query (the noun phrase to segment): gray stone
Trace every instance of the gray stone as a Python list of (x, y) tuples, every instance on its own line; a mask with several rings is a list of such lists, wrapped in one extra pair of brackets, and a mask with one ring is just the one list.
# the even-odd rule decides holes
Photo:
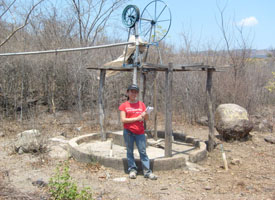
[(203, 189), (207, 190), (211, 190), (213, 189), (209, 186), (207, 186)]
[(198, 124), (204, 126), (208, 126), (208, 117), (207, 116), (204, 116), (200, 117), (197, 121)]
[(65, 160), (67, 160), (70, 156), (69, 152), (63, 147), (61, 146), (56, 145), (58, 146), (51, 146), (49, 150), (49, 154), (48, 152), (49, 157), (56, 159)]
[(240, 165), (241, 163), (242, 162), (238, 159), (232, 159), (230, 163), (233, 165)]
[(19, 153), (20, 155), (24, 153), (23, 148), (21, 147), (19, 147), (18, 151), (18, 155)]
[(119, 178), (114, 178), (113, 181), (116, 182), (124, 182), (128, 179), (125, 177), (121, 177)]
[(272, 133), (273, 131), (273, 125), (272, 121), (267, 119), (263, 116), (259, 115), (254, 115), (250, 116), (250, 118), (251, 122), (252, 120), (253, 125), (253, 129), (252, 131), (264, 132), (268, 132)]
[(70, 141), (66, 140), (66, 138), (65, 137), (60, 135), (61, 136), (59, 136), (52, 138), (49, 139), (50, 144), (62, 143), (66, 144)]
[(267, 136), (269, 137), (265, 137), (264, 140), (267, 142), (272, 143), (270, 144), (275, 144), (275, 137)]
[(32, 182), (32, 185), (39, 187), (43, 187), (47, 186), (47, 183), (42, 180), (43, 179), (39, 179), (37, 180)]
[(240, 140), (248, 138), (249, 134), (253, 127), (253, 125), (251, 121), (249, 121), (247, 110), (242, 107), (238, 105), (234, 104), (220, 104), (216, 110), (215, 115), (215, 126), (221, 138), (227, 141), (230, 140)]
[(18, 134), (14, 143), (15, 151), (21, 154), (23, 153), (36, 152), (40, 151), (42, 149), (43, 145), (41, 134), (38, 130), (34, 129), (30, 130), (28, 130)]
[(49, 143), (47, 147), (49, 154), (48, 152), (49, 157), (56, 159), (65, 160), (69, 158), (70, 156), (69, 152), (68, 151), (68, 141), (64, 139), (66, 138), (62, 136), (57, 136), (59, 137), (51, 138), (49, 139)]

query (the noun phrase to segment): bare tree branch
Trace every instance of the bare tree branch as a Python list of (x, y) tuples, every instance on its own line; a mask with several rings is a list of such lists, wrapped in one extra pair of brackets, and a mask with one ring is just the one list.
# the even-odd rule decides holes
[(81, 16), (80, 7), (80, 1), (78, 0), (78, 2), (75, 1), (77, 0), (72, 0), (72, 2), (74, 6), (77, 16), (77, 18), (79, 26), (79, 30), (80, 44), (83, 45), (83, 42), (82, 29), (83, 24)]
[[(7, 12), (9, 11), (11, 7), (16, 1), (17, 0), (14, 0), (4, 11), (1, 15), (0, 18), (1, 19), (6, 13)], [(4, 1), (3, 4), (5, 5)]]
[(32, 7), (29, 11), (25, 19), (24, 24), (16, 28), (13, 32), (9, 34), (5, 40), (0, 43), (0, 47), (2, 46), (10, 40), (16, 33), (17, 32), (22, 29), (28, 24), (30, 16), (35, 8), (41, 3), (45, 0), (40, 0), (39, 2), (32, 6)]
[(119, 0), (111, 1), (103, 0), (94, 1), (92, 0), (86, 0), (86, 5), (83, 0), (82, 2), (81, 0), (82, 5), (81, 5), (79, 0), (71, 0), (73, 7), (78, 22), (79, 38), (80, 36), (81, 45), (83, 45), (83, 42), (88, 43), (89, 39), (92, 39), (93, 44), (96, 39), (98, 33), (104, 29), (106, 25), (114, 11), (118, 8), (121, 3), (125, 2), (125, 0)]

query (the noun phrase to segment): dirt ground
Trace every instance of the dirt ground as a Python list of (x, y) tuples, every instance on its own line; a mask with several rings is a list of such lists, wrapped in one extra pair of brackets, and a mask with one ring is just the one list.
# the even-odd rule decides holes
[[(79, 163), (72, 159), (69, 160), (71, 176), (77, 181), (79, 187), (84, 187), (88, 186), (92, 189), (94, 199), (101, 200), (137, 200), (146, 199), (150, 200), (205, 199), (222, 199), (231, 200), (236, 199), (275, 200), (275, 144), (268, 143), (263, 139), (268, 136), (275, 136), (275, 133), (269, 133), (251, 132), (252, 139), (245, 142), (240, 142), (226, 143), (217, 139), (219, 144), (213, 152), (209, 153), (207, 159), (197, 164), (190, 164), (185, 168), (167, 171), (158, 171), (154, 173), (159, 177), (157, 181), (145, 180), (141, 174), (134, 180), (130, 180), (125, 172), (103, 167), (96, 163), (92, 164)], [(55, 159), (50, 159), (47, 153), (31, 154), (25, 154), (19, 155), (15, 153), (12, 147), (13, 141), (17, 133), (29, 129), (36, 128), (41, 131), (46, 138), (57, 136), (61, 134), (66, 136), (69, 139), (77, 135), (94, 132), (98, 127), (91, 125), (92, 121), (81, 121), (78, 123), (72, 123), (74, 120), (65, 113), (59, 113), (55, 119), (53, 116), (41, 116), (36, 118), (35, 122), (31, 120), (23, 123), (3, 121), (0, 128), (2, 135), (0, 138), (0, 199), (49, 199), (49, 194), (46, 187), (42, 187), (32, 184), (34, 181), (41, 180), (48, 182), (55, 172), (56, 166), (62, 161)], [(194, 136), (204, 141), (208, 139), (208, 128), (201, 126), (179, 125), (175, 124), (173, 128), (188, 135)], [(229, 171), (224, 170), (220, 144), (223, 144), (229, 166)], [(119, 129), (120, 125), (111, 127)]]

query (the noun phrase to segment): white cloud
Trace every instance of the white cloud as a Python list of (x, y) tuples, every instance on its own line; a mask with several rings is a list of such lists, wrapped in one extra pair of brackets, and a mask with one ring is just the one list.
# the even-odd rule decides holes
[(253, 17), (248, 17), (243, 19), (239, 22), (238, 23), (239, 26), (254, 26), (258, 24), (258, 21), (255, 17), (251, 16)]

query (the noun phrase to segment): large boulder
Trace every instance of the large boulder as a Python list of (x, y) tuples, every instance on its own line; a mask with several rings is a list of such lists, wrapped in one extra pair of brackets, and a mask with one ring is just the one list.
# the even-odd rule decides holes
[(220, 135), (222, 140), (223, 138), (225, 141), (232, 140), (240, 140), (247, 139), (249, 135), (249, 132), (253, 129), (253, 125), (251, 121), (249, 121), (248, 114), (245, 108), (235, 104), (220, 104), (216, 110), (215, 115), (215, 127)]
[(24, 153), (37, 152), (41, 151), (42, 147), (43, 147), (43, 143), (42, 139), (41, 134), (38, 130), (34, 129), (30, 130), (28, 130), (20, 133), (18, 134), (14, 143), (15, 151), (19, 153), (20, 154)]
[(54, 138), (50, 138), (47, 146), (48, 154), (50, 158), (54, 159), (65, 160), (69, 159), (70, 155), (69, 152), (68, 142), (64, 136), (58, 136)]

